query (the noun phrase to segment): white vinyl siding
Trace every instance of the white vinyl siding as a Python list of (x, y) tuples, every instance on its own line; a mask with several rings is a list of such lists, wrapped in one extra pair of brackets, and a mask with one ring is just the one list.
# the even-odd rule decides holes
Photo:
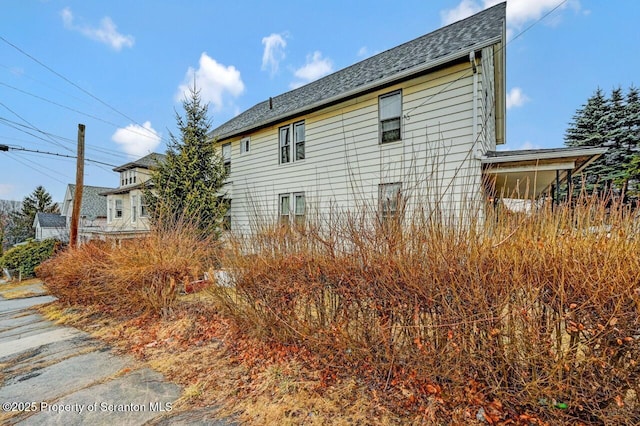
[[(364, 201), (377, 208), (380, 183), (401, 182), (408, 209), (412, 205), (440, 206), (451, 212), (478, 199), (479, 194), (470, 189), (480, 187), (481, 165), (472, 153), (473, 81), (468, 62), (447, 68), (298, 117), (288, 123), (276, 123), (251, 134), (251, 154), (234, 158), (234, 179), (222, 189), (233, 197), (233, 230), (248, 230), (256, 219), (275, 220), (282, 212), (283, 194), (288, 196), (289, 213), (294, 206), (293, 193), (305, 193), (305, 214), (328, 212), (329, 206), (344, 211), (354, 209)], [(394, 92), (401, 93), (401, 142), (380, 143), (380, 97)], [(304, 122), (304, 137), (305, 161), (295, 162), (293, 123)], [(289, 164), (282, 168), (283, 146), (287, 147)], [(236, 145), (241, 141), (239, 137), (230, 141)]]

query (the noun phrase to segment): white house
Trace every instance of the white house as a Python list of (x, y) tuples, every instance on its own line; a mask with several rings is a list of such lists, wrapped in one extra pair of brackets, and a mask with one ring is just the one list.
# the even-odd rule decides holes
[(151, 170), (165, 159), (164, 154), (152, 153), (146, 156), (113, 169), (114, 171), (119, 173), (119, 186), (114, 189), (109, 189), (101, 193), (107, 198), (105, 203), (107, 222), (103, 237), (121, 239), (132, 238), (148, 233), (150, 228), (147, 208), (144, 197), (144, 191), (151, 176)]
[[(299, 220), (312, 212), (327, 213), (332, 209), (347, 211), (356, 209), (364, 203), (378, 207), (382, 215), (395, 214), (399, 195), (407, 201), (408, 211), (417, 208), (438, 211), (445, 215), (456, 215), (470, 206), (483, 204), (488, 196), (505, 191), (510, 193), (527, 179), (535, 179), (541, 166), (540, 151), (497, 153), (496, 147), (505, 142), (506, 95), (505, 88), (505, 2), (455, 23), (371, 57), (304, 86), (263, 101), (215, 129), (211, 134), (230, 172), (223, 190), (230, 201), (230, 219), (232, 230), (249, 231), (254, 217)], [(557, 149), (543, 155), (544, 169), (552, 172), (537, 182), (539, 193), (593, 159), (597, 151)], [(517, 175), (519, 180), (508, 179)]]
[[(78, 241), (88, 241), (101, 233), (106, 229), (107, 215), (107, 198), (102, 193), (113, 188), (85, 185), (83, 185), (82, 198), (80, 210), (80, 217), (78, 223)], [(61, 215), (66, 219), (66, 230), (68, 238), (74, 202), (76, 184), (68, 184), (62, 206)]]
[(35, 241), (42, 241), (48, 239), (57, 239), (61, 241), (68, 241), (69, 234), (67, 227), (67, 222), (65, 217), (57, 213), (51, 213), (37, 212), (34, 218), (33, 227), (35, 230)]

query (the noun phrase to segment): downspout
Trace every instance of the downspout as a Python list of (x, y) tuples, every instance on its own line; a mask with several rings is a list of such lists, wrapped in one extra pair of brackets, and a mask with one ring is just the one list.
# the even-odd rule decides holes
[(473, 73), (473, 99), (472, 113), (473, 115), (472, 120), (473, 124), (472, 133), (472, 141), (473, 157), (476, 159), (480, 159), (482, 154), (479, 146), (477, 145), (478, 141), (478, 74), (475, 55), (475, 51), (473, 49), (469, 54), (469, 59), (472, 67)]

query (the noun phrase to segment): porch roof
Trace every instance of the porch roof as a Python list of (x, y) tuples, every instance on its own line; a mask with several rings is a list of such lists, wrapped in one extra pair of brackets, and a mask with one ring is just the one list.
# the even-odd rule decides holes
[(561, 148), (502, 151), (490, 151), (482, 158), (483, 174), (494, 186), (497, 194), (504, 198), (535, 198), (548, 191), (557, 178), (561, 182), (567, 179), (567, 176), (579, 173), (586, 167), (607, 151), (607, 148), (581, 148), (569, 147)]

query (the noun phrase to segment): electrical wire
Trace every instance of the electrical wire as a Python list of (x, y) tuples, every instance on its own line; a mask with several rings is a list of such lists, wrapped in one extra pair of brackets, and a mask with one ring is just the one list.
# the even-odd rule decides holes
[[(139, 126), (144, 129), (145, 128), (135, 120), (96, 96), (87, 90), (83, 88), (66, 77), (45, 64), (19, 47), (9, 41), (0, 35), (0, 40), (7, 44), (52, 73), (98, 102), (129, 121)], [(156, 136), (153, 132), (149, 131), (154, 137)]]

